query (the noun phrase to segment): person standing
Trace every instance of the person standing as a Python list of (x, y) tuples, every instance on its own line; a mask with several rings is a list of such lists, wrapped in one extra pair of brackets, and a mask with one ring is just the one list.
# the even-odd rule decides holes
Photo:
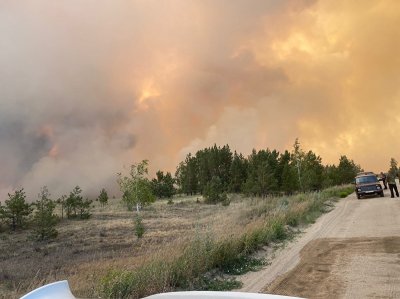
[(387, 178), (386, 173), (385, 175), (382, 171), (381, 174), (381, 180), (383, 183), (385, 191), (387, 188)]
[(396, 169), (392, 168), (391, 168), (388, 173), (387, 176), (387, 183), (388, 183), (391, 194), (391, 198), (394, 198), (394, 193), (396, 193), (396, 196), (399, 197), (399, 194), (396, 183), (396, 178), (398, 174), (397, 173)]

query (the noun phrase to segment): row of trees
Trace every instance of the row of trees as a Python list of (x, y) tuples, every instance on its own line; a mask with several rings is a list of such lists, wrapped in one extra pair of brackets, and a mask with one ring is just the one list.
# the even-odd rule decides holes
[(243, 193), (258, 196), (264, 196), (275, 193), (290, 193), (298, 191), (302, 192), (321, 189), (329, 186), (343, 184), (352, 182), (357, 172), (361, 171), (361, 167), (345, 156), (341, 156), (338, 165), (323, 165), (321, 157), (311, 151), (305, 152), (301, 147), (297, 139), (291, 152), (287, 151), (280, 153), (275, 150), (254, 150), (247, 158), (240, 154), (231, 151), (228, 145), (221, 147), (215, 146), (198, 151), (195, 155), (188, 154), (185, 160), (179, 164), (174, 178), (179, 192), (190, 194), (201, 194), (210, 189), (210, 184), (218, 185), (224, 192)]
[[(87, 219), (91, 216), (90, 209), (93, 201), (87, 198), (81, 197), (82, 189), (77, 185), (68, 196), (64, 195), (57, 200), (51, 199), (51, 194), (45, 185), (38, 195), (38, 199), (32, 203), (28, 203), (26, 199), (26, 194), (24, 189), (16, 190), (14, 193), (8, 194), (9, 199), (5, 201), (4, 207), (0, 201), (0, 230), (2, 225), (6, 225), (13, 231), (29, 227), (33, 227), (33, 235), (36, 240), (43, 240), (53, 238), (57, 236), (56, 224), (60, 221), (59, 216), (54, 212), (58, 203), (61, 208), (61, 220), (65, 214), (68, 219), (76, 218), (77, 219)], [(102, 206), (108, 203), (108, 194), (103, 188), (97, 199)]]
[(31, 223), (33, 227), (33, 235), (37, 240), (42, 240), (56, 237), (58, 233), (55, 226), (58, 221), (58, 219), (54, 212), (56, 205), (55, 201), (50, 199), (50, 194), (47, 187), (42, 187), (38, 196), (40, 198), (31, 204), (26, 201), (26, 195), (24, 189), (17, 190), (12, 194), (8, 194), (9, 199), (5, 201), (5, 205), (3, 207), (0, 202), (0, 222), (8, 225), (12, 231), (26, 227), (28, 223)]

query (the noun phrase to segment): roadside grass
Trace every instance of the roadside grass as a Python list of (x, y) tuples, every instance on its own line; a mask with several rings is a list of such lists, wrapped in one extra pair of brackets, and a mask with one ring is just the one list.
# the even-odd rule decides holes
[[(151, 294), (175, 290), (224, 289), (238, 288), (238, 282), (231, 277), (227, 279), (219, 275), (224, 273), (233, 274), (240, 274), (250, 270), (254, 270), (263, 265), (261, 261), (252, 260), (251, 255), (263, 246), (273, 243), (284, 241), (291, 236), (291, 227), (313, 223), (322, 214), (330, 210), (333, 202), (353, 192), (352, 186), (344, 186), (340, 187), (333, 187), (320, 192), (300, 194), (292, 196), (244, 199), (236, 203), (235, 208), (230, 208), (222, 218), (222, 226), (216, 226), (213, 230), (209, 230), (204, 233), (198, 232), (192, 238), (181, 240), (181, 243), (163, 247), (161, 251), (147, 256), (145, 261), (132, 270), (113, 269), (101, 278), (99, 293), (106, 298), (141, 298)], [(217, 273), (214, 277), (207, 273)]]

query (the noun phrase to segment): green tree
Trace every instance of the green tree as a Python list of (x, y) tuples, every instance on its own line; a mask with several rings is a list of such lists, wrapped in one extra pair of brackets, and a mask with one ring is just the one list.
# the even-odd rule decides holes
[(135, 231), (135, 235), (139, 238), (140, 238), (144, 235), (145, 229), (145, 227), (143, 223), (143, 220), (140, 214), (137, 214), (135, 217), (135, 225), (134, 227)]
[(3, 225), (5, 221), (5, 219), (3, 218), (4, 212), (4, 206), (3, 208), (2, 204), (0, 200), (0, 233), (2, 230)]
[(167, 172), (163, 180), (163, 197), (172, 198), (176, 191), (174, 186), (175, 182), (175, 180), (170, 172)]
[(336, 169), (336, 179), (335, 184), (339, 185), (342, 184), (349, 184), (353, 182), (355, 177), (357, 173), (361, 171), (361, 167), (360, 166), (355, 164), (353, 160), (348, 159), (345, 155), (344, 155), (340, 157), (338, 166)]
[(172, 177), (171, 173), (167, 172), (164, 176), (164, 171), (158, 171), (156, 174), (156, 178), (152, 179), (151, 184), (153, 192), (154, 195), (159, 198), (171, 198), (175, 193), (175, 189), (174, 184), (175, 180)]
[(18, 228), (22, 228), (26, 223), (28, 217), (32, 212), (32, 205), (26, 202), (26, 196), (23, 188), (15, 191), (13, 194), (8, 193), (9, 199), (5, 201), (5, 206), (0, 210), (2, 218), (5, 220), (14, 232)]
[(184, 186), (185, 178), (187, 174), (187, 167), (183, 161), (181, 162), (180, 162), (176, 169), (175, 174), (175, 182), (177, 186), (177, 193), (186, 193), (185, 189), (184, 191)]
[(304, 157), (304, 153), (302, 149), (301, 148), (298, 138), (296, 138), (293, 146), (292, 157), (292, 161), (293, 161), (297, 171), (298, 180), (299, 186), (302, 191), (304, 191), (302, 180), (302, 164)]
[(204, 194), (205, 201), (206, 203), (210, 203), (215, 204), (219, 202), (222, 202), (227, 200), (227, 195), (224, 191), (222, 180), (217, 176), (213, 176), (212, 178), (207, 184), (204, 189), (203, 196)]
[(92, 202), (93, 201), (87, 198), (83, 199), (83, 198), (81, 194), (82, 193), (82, 189), (78, 186), (76, 186), (70, 194), (65, 200), (65, 206), (67, 217), (68, 219), (73, 218), (86, 219), (90, 218), (91, 214), (90, 211)]
[(108, 198), (109, 198), (106, 190), (103, 188), (100, 193), (100, 194), (97, 199), (101, 205), (102, 206), (104, 206), (108, 204)]
[(247, 180), (244, 186), (244, 189), (247, 194), (252, 194), (256, 196), (263, 196), (263, 197), (272, 192), (277, 191), (278, 187), (277, 180), (275, 174), (277, 167), (278, 161), (277, 161), (279, 154), (275, 151), (271, 151), (269, 149), (257, 151), (254, 149), (248, 159), (248, 171)]
[(46, 186), (44, 186), (38, 195), (39, 199), (34, 204), (36, 209), (33, 220), (34, 228), (33, 234), (36, 239), (41, 241), (49, 239), (54, 238), (59, 234), (55, 227), (58, 221), (58, 217), (54, 214), (54, 210), (56, 206), (56, 203), (50, 199), (50, 194)]
[(334, 186), (338, 180), (337, 175), (337, 169), (336, 165), (327, 165), (325, 166), (324, 167), (323, 176), (323, 180), (322, 184), (323, 188), (327, 188), (331, 186)]
[(82, 190), (79, 186), (76, 186), (67, 198), (66, 197), (65, 204), (66, 214), (68, 219), (71, 218), (75, 218), (78, 216), (78, 212), (80, 204), (83, 200), (83, 197), (81, 196)]
[(298, 180), (296, 167), (291, 163), (287, 163), (283, 165), (281, 180), (280, 190), (286, 193), (287, 194), (291, 194), (295, 191), (298, 190)]
[(186, 157), (185, 161), (181, 162), (177, 168), (175, 175), (176, 179), (177, 185), (178, 183), (179, 191), (188, 195), (192, 195), (198, 193), (199, 189), (198, 159), (195, 157), (193, 157), (190, 152)]
[(145, 177), (148, 173), (148, 160), (143, 160), (142, 162), (135, 164), (131, 165), (129, 176), (124, 176), (120, 173), (117, 174), (117, 182), (123, 195), (123, 199), (128, 206), (136, 205), (136, 211), (139, 212), (141, 207), (147, 204), (149, 204), (155, 201), (155, 197), (152, 191), (150, 181)]
[(302, 173), (303, 173), (302, 177), (303, 191), (313, 191), (322, 189), (323, 178), (323, 174), (324, 168), (322, 164), (322, 160), (320, 156), (318, 156), (314, 153), (312, 151), (308, 151), (303, 157), (302, 166)]
[(197, 169), (196, 173), (198, 177), (198, 192), (203, 193), (205, 187), (212, 178), (212, 177), (217, 176), (219, 177), (223, 186), (224, 190), (228, 190), (230, 183), (230, 169), (232, 161), (232, 154), (228, 145), (222, 147), (218, 147), (215, 143), (214, 146), (209, 148), (206, 148), (197, 152), (195, 156)]
[(80, 219), (87, 219), (91, 217), (91, 212), (90, 214), (91, 207), (92, 202), (93, 204), (93, 200), (92, 200), (87, 197), (84, 200), (81, 196), (81, 200), (78, 202), (79, 216)]
[(246, 182), (247, 176), (247, 161), (243, 156), (242, 154), (238, 154), (235, 150), (232, 162), (230, 168), (230, 186), (229, 188), (231, 192), (238, 193), (242, 192), (244, 183)]
[(56, 203), (60, 205), (61, 207), (61, 218), (62, 220), (64, 216), (64, 212), (66, 203), (67, 196), (66, 195), (62, 195), (61, 197), (57, 199)]

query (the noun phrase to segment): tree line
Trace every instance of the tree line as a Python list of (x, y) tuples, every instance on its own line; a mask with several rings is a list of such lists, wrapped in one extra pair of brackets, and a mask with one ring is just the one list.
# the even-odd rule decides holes
[(266, 196), (272, 194), (290, 194), (296, 192), (316, 191), (330, 186), (351, 183), (358, 172), (362, 171), (361, 167), (344, 155), (340, 157), (338, 165), (323, 165), (321, 157), (311, 151), (303, 151), (297, 138), (290, 153), (287, 149), (283, 154), (271, 149), (253, 150), (247, 158), (237, 151), (232, 152), (229, 145), (219, 147), (215, 145), (198, 151), (194, 154), (189, 153), (184, 161), (179, 164), (175, 174), (176, 192), (190, 195), (197, 194), (206, 194), (217, 186), (221, 192), (240, 193), (255, 196)]

